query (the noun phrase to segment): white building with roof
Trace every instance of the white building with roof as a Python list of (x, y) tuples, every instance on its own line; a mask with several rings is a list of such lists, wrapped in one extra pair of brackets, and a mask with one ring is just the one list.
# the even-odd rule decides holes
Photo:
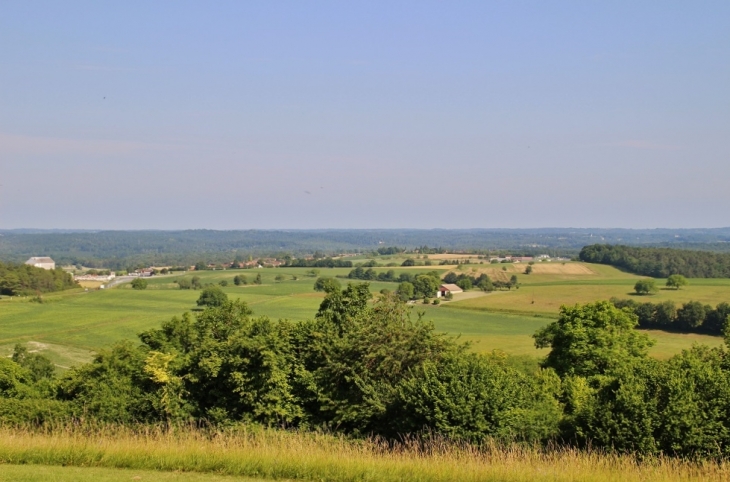
[(30, 265), (35, 267), (49, 270), (53, 270), (56, 266), (53, 259), (49, 257), (30, 257), (25, 263), (26, 265)]

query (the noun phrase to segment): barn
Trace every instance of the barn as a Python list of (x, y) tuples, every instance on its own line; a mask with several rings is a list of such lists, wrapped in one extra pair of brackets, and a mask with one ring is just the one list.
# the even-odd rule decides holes
[(440, 285), (439, 289), (437, 293), (437, 297), (441, 297), (446, 295), (448, 292), (453, 294), (457, 293), (461, 293), (464, 291), (457, 285), (448, 283)]
[(55, 263), (53, 259), (49, 257), (30, 257), (24, 264), (44, 269), (51, 270), (55, 269)]

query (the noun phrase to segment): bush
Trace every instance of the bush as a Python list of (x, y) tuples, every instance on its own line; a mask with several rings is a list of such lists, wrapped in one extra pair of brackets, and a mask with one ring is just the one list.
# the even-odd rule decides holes
[(637, 281), (634, 287), (635, 292), (639, 295), (646, 295), (651, 293), (655, 293), (657, 290), (654, 280), (645, 279)]
[(131, 284), (132, 288), (136, 290), (142, 290), (146, 289), (148, 285), (147, 281), (143, 279), (138, 277), (133, 280)]
[(341, 286), (340, 282), (337, 279), (329, 277), (322, 277), (317, 279), (314, 285), (314, 290), (316, 291), (330, 293), (340, 290)]
[(190, 280), (186, 278), (182, 278), (177, 280), (174, 282), (179, 285), (179, 289), (192, 289), (192, 284)]
[(403, 408), (395, 422), (400, 424), (400, 433), (409, 433), (429, 429), (453, 439), (479, 443), (492, 438), (506, 441), (520, 440), (537, 441), (546, 441), (557, 434), (562, 411), (555, 397), (561, 382), (553, 372), (538, 372), (537, 376), (527, 375), (505, 365), (501, 358), (472, 354), (460, 354), (433, 361), (429, 360), (417, 369), (414, 376), (404, 381), (398, 388), (398, 405)]
[(14, 399), (0, 398), (0, 425), (23, 426), (29, 426), (54, 425), (70, 421), (74, 418), (75, 406), (69, 403), (56, 400), (36, 398)]
[(196, 302), (198, 306), (202, 306), (215, 307), (223, 306), (228, 300), (227, 296), (218, 285), (212, 285), (204, 288)]

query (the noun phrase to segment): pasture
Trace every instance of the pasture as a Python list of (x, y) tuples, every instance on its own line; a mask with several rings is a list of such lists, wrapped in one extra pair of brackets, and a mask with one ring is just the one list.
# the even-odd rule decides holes
[[(200, 291), (178, 289), (175, 279), (200, 276), (202, 284), (228, 282), (223, 289), (231, 299), (239, 298), (249, 304), (256, 316), (267, 316), (273, 319), (303, 320), (313, 317), (324, 295), (312, 290), (315, 278), (307, 275), (308, 268), (273, 268), (269, 269), (208, 271), (152, 277), (146, 290), (133, 290), (129, 284), (106, 290), (75, 290), (44, 296), (44, 303), (33, 303), (27, 298), (3, 298), (0, 302), (0, 354), (9, 355), (15, 343), (31, 343), (28, 348), (45, 353), (62, 369), (89, 359), (92, 353), (121, 339), (136, 339), (137, 334), (194, 308)], [(532, 274), (524, 275), (525, 264), (400, 267), (377, 267), (378, 272), (393, 269), (396, 273), (435, 270), (443, 274), (452, 271), (474, 274), (485, 272), (495, 279), (518, 274), (520, 289), (487, 293), (472, 291), (456, 296), (454, 301), (435, 306), (418, 303), (413, 305), (413, 316), (420, 312), (428, 320), (432, 320), (437, 330), (460, 336), (461, 340), (470, 342), (474, 351), (487, 352), (497, 349), (511, 354), (534, 356), (541, 355), (533, 346), (532, 334), (557, 316), (560, 305), (590, 302), (615, 296), (629, 298), (638, 277), (607, 266), (578, 263), (536, 263)], [(694, 279), (682, 290), (661, 290), (655, 295), (633, 298), (642, 301), (662, 301), (668, 299), (678, 303), (695, 300), (714, 305), (722, 301), (730, 301), (730, 280)], [(687, 335), (654, 331), (649, 334), (658, 341), (652, 352), (656, 357), (665, 358), (696, 342), (717, 345), (723, 343), (720, 338), (701, 335)], [(319, 276), (346, 276), (350, 268), (323, 269)], [(371, 292), (376, 293), (382, 289), (396, 289), (396, 283), (371, 282)], [(249, 285), (235, 286), (232, 279), (237, 275), (246, 275)], [(262, 278), (262, 285), (251, 284), (258, 273)], [(662, 286), (664, 280), (657, 280), (657, 285)], [(339, 279), (344, 286), (348, 279)]]

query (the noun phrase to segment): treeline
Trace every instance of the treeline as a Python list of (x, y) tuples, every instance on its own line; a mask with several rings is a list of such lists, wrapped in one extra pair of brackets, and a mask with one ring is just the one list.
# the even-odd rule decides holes
[(373, 302), (366, 283), (328, 292), (313, 320), (298, 322), (253, 317), (246, 304), (222, 299), (193, 316), (187, 313), (139, 335), (141, 345), (125, 341), (99, 353), (91, 363), (74, 368), (57, 380), (42, 357), (17, 348), (13, 359), (0, 358), (0, 418), (6, 423), (55, 423), (86, 419), (127, 424), (164, 423), (232, 424), (242, 422), (305, 429), (324, 428), (357, 436), (380, 436), (388, 439), (440, 435), (453, 440), (480, 443), (491, 440), (571, 445), (642, 454), (722, 459), (730, 456), (730, 357), (727, 349), (696, 346), (664, 362), (647, 355), (653, 341), (635, 328), (638, 317), (607, 302), (562, 308), (559, 319), (535, 333), (536, 346), (550, 350), (540, 367), (526, 367), (501, 354), (475, 354), (445, 335), (436, 333), (432, 324), (416, 317), (394, 296), (382, 296)]
[(325, 258), (323, 259), (312, 259), (296, 258), (287, 260), (284, 266), (291, 267), (337, 268), (351, 268), (353, 265), (352, 261), (340, 259)]
[(723, 335), (724, 328), (730, 314), (730, 304), (724, 302), (719, 304), (714, 308), (710, 305), (693, 300), (683, 304), (678, 308), (671, 300), (655, 304), (650, 302), (642, 303), (629, 299), (610, 298), (611, 303), (618, 308), (628, 308), (638, 317), (638, 326), (647, 329), (657, 329), (688, 333), (701, 333), (713, 335)]
[(512, 275), (509, 281), (493, 280), (487, 275), (483, 273), (478, 276), (474, 276), (464, 273), (458, 274), (454, 272), (449, 272), (444, 276), (443, 281), (450, 284), (455, 284), (465, 291), (475, 288), (488, 292), (505, 289), (510, 290), (514, 287), (519, 288), (519, 283), (517, 275)]
[[(414, 291), (410, 299), (433, 297), (442, 282), (457, 285), (465, 291), (475, 288), (488, 292), (505, 289), (510, 290), (514, 287), (519, 288), (518, 276), (512, 275), (509, 281), (493, 280), (485, 273), (474, 276), (464, 273), (448, 272), (441, 281), (438, 271), (432, 271), (416, 275), (405, 273), (398, 275), (392, 270), (378, 272), (372, 268), (364, 269), (361, 265), (348, 273), (348, 278), (369, 281), (408, 283), (413, 284), (418, 276), (427, 276), (436, 281), (427, 283), (420, 283), (421, 289), (414, 285)], [(404, 287), (399, 290), (405, 294), (409, 293), (408, 288)]]
[(721, 278), (730, 277), (730, 254), (716, 253), (705, 251), (696, 251), (666, 248), (655, 248), (602, 244), (594, 244), (583, 248), (580, 252), (579, 257), (581, 261), (611, 265), (635, 274), (660, 278), (665, 278), (671, 275), (678, 274), (692, 278)]
[(0, 294), (13, 296), (52, 292), (72, 288), (78, 286), (71, 275), (59, 268), (52, 270), (47, 270), (23, 264), (8, 264), (0, 262)]
[(436, 271), (423, 272), (414, 274), (410, 273), (402, 273), (397, 276), (394, 270), (390, 270), (378, 273), (371, 268), (365, 269), (358, 267), (348, 273), (348, 279), (357, 279), (367, 281), (398, 282), (399, 284), (396, 289), (397, 296), (404, 301), (416, 299), (426, 299), (435, 297), (441, 283), (440, 274)]

